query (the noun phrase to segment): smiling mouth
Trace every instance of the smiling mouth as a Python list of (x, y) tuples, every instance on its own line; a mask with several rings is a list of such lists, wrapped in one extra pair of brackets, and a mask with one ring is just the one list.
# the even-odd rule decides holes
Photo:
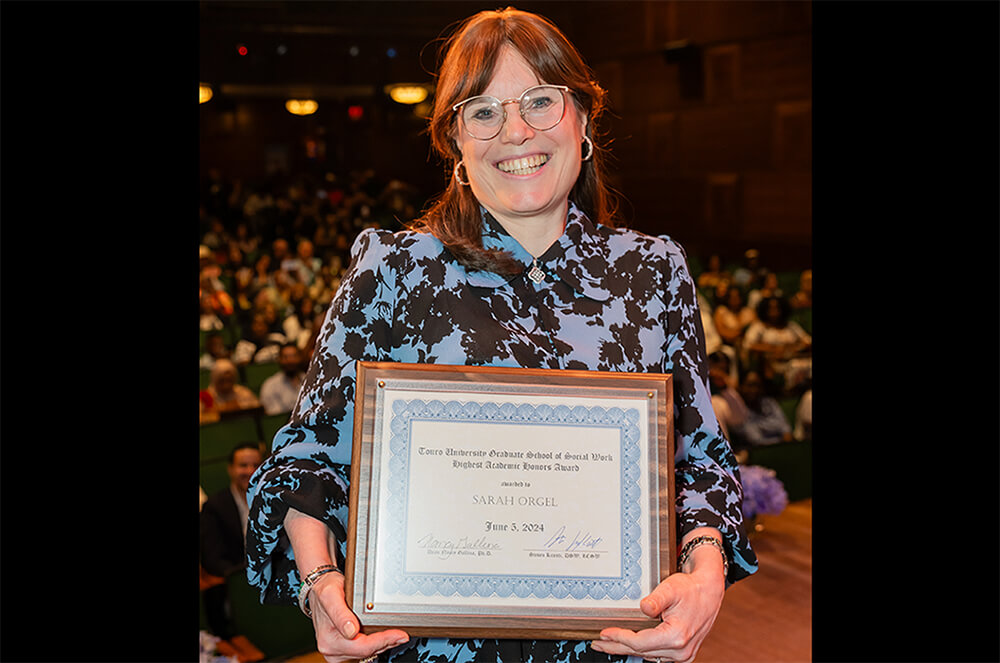
[(505, 173), (517, 175), (529, 175), (538, 171), (549, 159), (549, 155), (543, 154), (508, 160), (499, 162), (496, 167)]

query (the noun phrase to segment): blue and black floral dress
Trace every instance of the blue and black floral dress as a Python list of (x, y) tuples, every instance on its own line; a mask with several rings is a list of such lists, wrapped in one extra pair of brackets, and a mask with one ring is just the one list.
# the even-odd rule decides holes
[[(252, 478), (248, 496), (251, 507), (247, 537), (248, 577), (266, 603), (295, 603), (300, 580), (282, 523), (289, 506), (328, 523), (345, 552), (356, 360), (637, 372), (672, 373), (674, 386), (675, 480), (678, 539), (694, 528), (706, 526), (720, 529), (729, 558), (729, 584), (756, 572), (758, 563), (744, 531), (738, 465), (712, 411), (696, 292), (682, 248), (669, 238), (595, 225), (571, 203), (563, 236), (536, 261), (546, 277), (536, 284), (523, 273), (509, 278), (485, 271), (468, 271), (429, 233), (367, 229), (358, 236), (352, 249), (352, 263), (330, 307), (291, 421), (275, 435), (272, 452)], [(628, 660), (591, 651), (587, 642), (413, 638), (406, 644), (379, 657), (384, 661), (531, 661), (537, 663)], [(483, 246), (505, 249), (529, 267), (533, 258), (484, 210)]]

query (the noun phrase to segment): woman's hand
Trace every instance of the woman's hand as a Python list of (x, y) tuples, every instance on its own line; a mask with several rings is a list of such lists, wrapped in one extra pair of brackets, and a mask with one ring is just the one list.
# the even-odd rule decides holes
[(328, 663), (340, 663), (362, 659), (378, 654), (408, 641), (410, 637), (404, 631), (393, 629), (367, 635), (360, 632), (360, 624), (357, 618), (346, 604), (344, 588), (344, 576), (338, 573), (326, 573), (315, 582), (309, 593), (309, 606), (311, 610), (318, 650)]
[[(673, 573), (640, 602), (640, 608), (647, 616), (663, 620), (656, 627), (636, 632), (620, 628), (607, 628), (600, 632), (601, 639), (591, 643), (592, 649), (609, 654), (639, 656), (645, 659), (684, 663), (692, 661), (712, 626), (721, 607), (725, 589), (722, 557), (714, 546), (705, 545), (694, 549), (683, 572)], [(697, 535), (697, 529), (685, 538)]]
[[(397, 629), (382, 631), (368, 635), (361, 633), (359, 620), (346, 603), (343, 574), (337, 572), (330, 572), (319, 576), (310, 588), (308, 596), (308, 607), (311, 612), (317, 644), (317, 649), (328, 663), (343, 663), (367, 658), (409, 641), (409, 634)], [(305, 577), (313, 569), (321, 565), (331, 564), (335, 557), (336, 543), (332, 531), (322, 522), (290, 507), (284, 520), (284, 526), (291, 542), (300, 576)]]

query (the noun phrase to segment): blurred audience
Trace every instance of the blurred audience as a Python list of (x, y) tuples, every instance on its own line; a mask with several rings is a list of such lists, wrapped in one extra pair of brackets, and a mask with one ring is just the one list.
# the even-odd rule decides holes
[(281, 347), (278, 361), (280, 370), (263, 381), (260, 390), (260, 401), (266, 415), (272, 415), (290, 412), (294, 407), (304, 376), (304, 369), (302, 353), (299, 347), (294, 343), (286, 343)]
[(762, 282), (758, 288), (753, 289), (747, 294), (746, 301), (746, 307), (756, 312), (758, 304), (765, 298), (772, 297), (782, 297), (784, 294), (779, 286), (777, 274), (768, 270), (764, 276)]
[(244, 335), (237, 343), (232, 354), (232, 360), (238, 365), (243, 365), (251, 363), (271, 363), (277, 361), (281, 345), (286, 342), (285, 336), (279, 332), (272, 331), (272, 326), (269, 322), (269, 316), (266, 303), (256, 308), (258, 312), (254, 314), (249, 328), (244, 331)]
[(711, 254), (708, 259), (705, 271), (700, 274), (697, 279), (697, 284), (698, 288), (706, 292), (715, 292), (715, 290), (721, 283), (731, 281), (732, 277), (729, 273), (723, 270), (721, 258), (718, 254)]
[[(282, 363), (282, 369), (272, 377), (275, 391), (266, 398), (263, 383), (260, 399), (239, 382), (235, 370), (222, 379), (222, 406), (234, 407), (233, 403), (264, 403), (272, 412), (271, 396), (283, 391), (280, 408), (288, 412), (294, 404), (295, 385), (313, 353), (321, 323), (350, 261), (350, 249), (357, 234), (367, 226), (397, 230), (420, 214), (428, 198), (413, 186), (396, 180), (382, 182), (372, 170), (292, 176), (282, 175), (254, 183), (226, 177), (217, 169), (207, 170), (199, 207), (199, 277), (200, 327), (205, 335), (205, 347), (199, 361), (202, 368), (272, 362)], [(758, 248), (748, 248), (741, 256), (738, 268), (718, 253), (709, 254), (703, 271), (695, 274), (710, 370), (713, 399), (724, 431), (734, 439), (742, 419), (763, 420), (759, 410), (752, 417), (749, 403), (742, 403), (740, 373), (753, 369), (768, 391), (767, 398), (798, 399), (804, 415), (795, 417), (795, 439), (811, 437), (811, 353), (811, 269), (801, 270), (798, 290), (789, 297), (779, 287), (778, 274), (765, 265)], [(200, 393), (203, 416), (218, 418), (218, 387), (211, 386)], [(283, 368), (292, 364), (293, 347), (299, 353), (299, 371)], [(235, 385), (225, 392), (227, 380)]]
[(713, 316), (716, 329), (725, 344), (737, 350), (741, 348), (745, 332), (756, 318), (755, 312), (744, 304), (743, 296), (739, 289), (733, 285), (723, 282), (717, 288), (717, 303)]
[(239, 375), (237, 367), (231, 360), (222, 358), (215, 361), (211, 371), (209, 386), (201, 394), (201, 422), (218, 420), (222, 413), (251, 409), (261, 406), (258, 398), (251, 389), (239, 383)]
[(743, 260), (743, 264), (733, 272), (732, 281), (742, 292), (746, 293), (760, 286), (767, 271), (762, 265), (760, 257), (760, 252), (756, 249), (751, 248), (744, 252)]
[(793, 310), (808, 308), (812, 308), (812, 269), (807, 269), (801, 272), (798, 291), (791, 296), (789, 304)]
[(709, 375), (709, 382), (712, 404), (720, 425), (727, 438), (732, 442), (731, 430), (736, 429), (743, 425), (748, 416), (748, 409), (740, 393), (736, 387), (736, 381), (731, 376), (731, 365), (730, 358), (722, 352), (716, 352), (708, 355)]
[[(200, 517), (200, 562), (203, 569), (213, 576), (224, 578), (245, 568), (245, 540), (249, 510), (246, 498), (250, 477), (263, 461), (262, 449), (258, 443), (248, 442), (239, 444), (229, 452), (227, 463), (227, 472), (231, 481), (227, 487), (207, 498), (202, 505)], [(216, 636), (227, 640), (237, 635), (230, 614), (226, 583), (219, 583), (204, 590), (203, 595), (207, 621), (210, 629)]]
[(731, 441), (736, 448), (743, 448), (768, 445), (792, 441), (792, 427), (780, 405), (774, 397), (766, 393), (766, 385), (759, 372), (751, 370), (744, 375), (739, 386), (739, 392), (747, 408), (745, 419), (738, 425), (732, 425), (731, 429), (732, 437)]
[(205, 340), (205, 350), (200, 359), (200, 369), (207, 370), (211, 370), (214, 366), (216, 361), (220, 359), (229, 359), (231, 354), (222, 333), (217, 331), (214, 331), (207, 334)]
[(746, 365), (757, 368), (768, 381), (774, 382), (783, 388), (790, 390), (803, 381), (811, 377), (811, 351), (812, 339), (799, 324), (789, 319), (791, 311), (787, 298), (773, 296), (762, 299), (757, 310), (757, 319), (747, 328), (743, 341)]
[(795, 419), (795, 425), (793, 431), (793, 438), (799, 441), (807, 441), (812, 439), (812, 410), (811, 406), (812, 396), (811, 388), (805, 391), (800, 400), (796, 408)]

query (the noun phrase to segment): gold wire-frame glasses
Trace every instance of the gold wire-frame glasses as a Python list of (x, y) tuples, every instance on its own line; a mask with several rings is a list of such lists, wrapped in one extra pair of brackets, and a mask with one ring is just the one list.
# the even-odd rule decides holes
[(530, 87), (522, 92), (519, 97), (501, 100), (489, 95), (478, 95), (464, 100), (451, 107), (454, 112), (461, 110), (460, 117), (466, 132), (476, 140), (490, 140), (499, 134), (507, 119), (506, 105), (517, 102), (519, 109), (519, 114), (528, 126), (538, 131), (547, 131), (559, 124), (565, 115), (565, 93), (571, 90), (568, 86), (544, 84)]

